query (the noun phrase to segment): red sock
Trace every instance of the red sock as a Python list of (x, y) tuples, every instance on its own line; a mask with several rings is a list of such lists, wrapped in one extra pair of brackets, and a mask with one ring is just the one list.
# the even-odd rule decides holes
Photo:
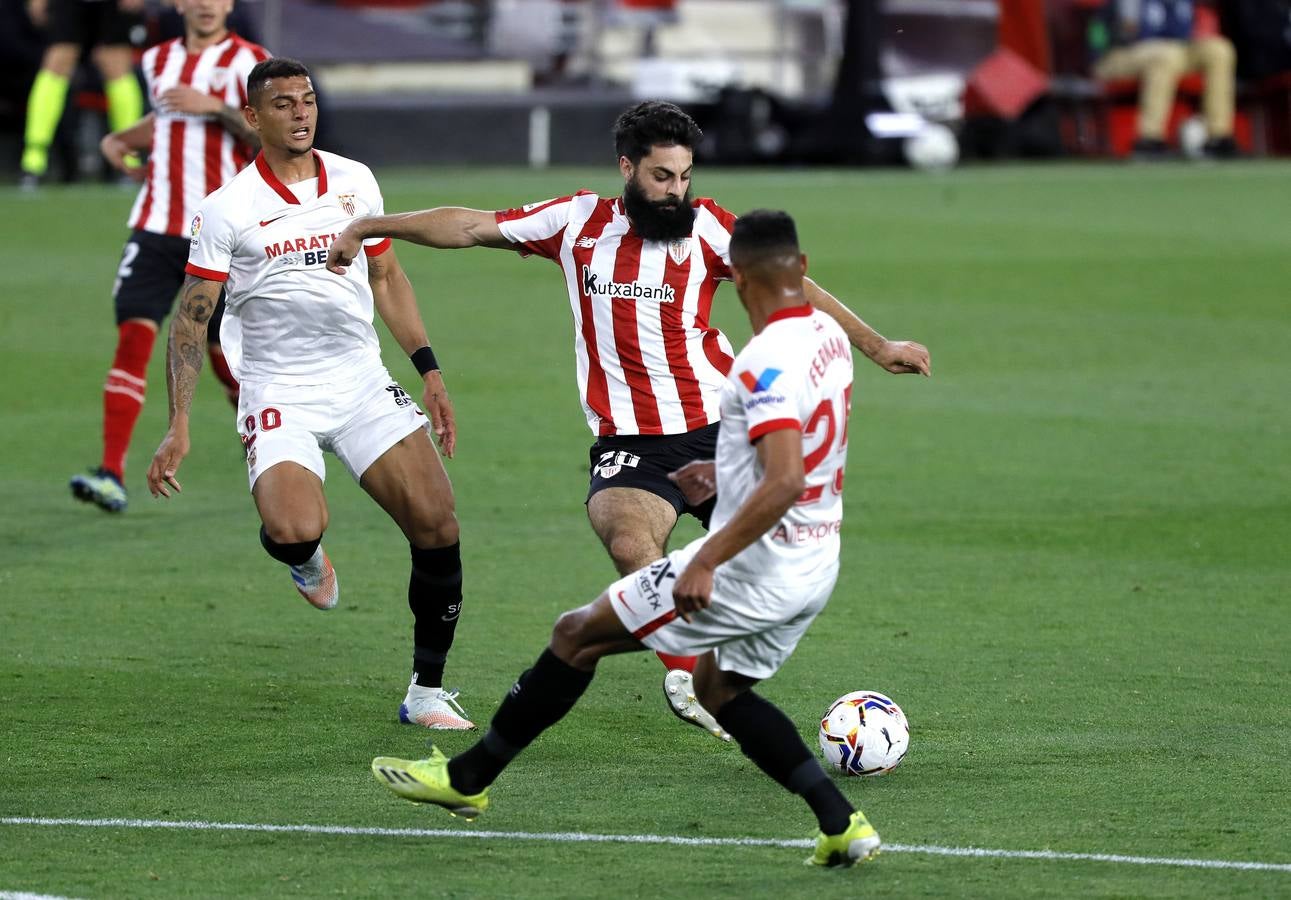
[(222, 349), (217, 344), (208, 344), (208, 352), (213, 372), (223, 387), (226, 395), (235, 408), (237, 407), (240, 388), (228, 365)]
[(676, 656), (660, 652), (656, 652), (656, 654), (667, 670), (680, 669), (693, 673), (697, 662), (697, 657), (691, 656)]
[(156, 326), (138, 320), (129, 320), (119, 325), (118, 342), (114, 358), (104, 389), (103, 455), (101, 466), (120, 480), (124, 479), (126, 456), (133, 431), (144, 402), (146, 391), (146, 370), (156, 337)]

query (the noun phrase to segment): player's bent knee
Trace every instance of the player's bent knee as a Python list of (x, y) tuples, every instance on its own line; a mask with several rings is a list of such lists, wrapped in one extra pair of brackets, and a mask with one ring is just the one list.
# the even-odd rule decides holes
[(620, 574), (629, 574), (664, 556), (663, 549), (647, 536), (632, 531), (613, 535), (607, 548)]
[(325, 529), (327, 522), (309, 521), (302, 521), (295, 522), (288, 521), (278, 522), (264, 522), (264, 529), (269, 539), (278, 544), (292, 544), (310, 542), (320, 540)]
[(568, 664), (581, 668), (594, 664), (600, 655), (593, 644), (588, 641), (587, 626), (589, 619), (587, 607), (563, 613), (554, 625), (551, 640), (551, 648), (556, 655)]
[(409, 530), (408, 538), (413, 545), (425, 548), (446, 547), (458, 543), (460, 534), (459, 523), (450, 506), (446, 511), (442, 511), (437, 514), (428, 514), (422, 517), (422, 521)]

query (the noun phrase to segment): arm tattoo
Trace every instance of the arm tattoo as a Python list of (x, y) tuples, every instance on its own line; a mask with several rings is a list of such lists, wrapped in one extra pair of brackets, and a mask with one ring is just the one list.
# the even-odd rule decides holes
[(207, 327), (219, 298), (221, 288), (219, 283), (189, 275), (183, 285), (179, 310), (172, 318), (167, 351), (167, 380), (171, 419), (188, 413), (196, 383), (202, 364)]

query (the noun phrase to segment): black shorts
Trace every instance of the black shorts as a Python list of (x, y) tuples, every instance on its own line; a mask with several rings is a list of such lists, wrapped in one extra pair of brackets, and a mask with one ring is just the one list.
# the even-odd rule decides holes
[(666, 476), (695, 459), (710, 460), (715, 459), (717, 439), (720, 423), (714, 423), (697, 430), (677, 435), (645, 436), (609, 436), (598, 439), (589, 451), (590, 481), (587, 499), (605, 488), (624, 487), (645, 490), (669, 502), (679, 515), (685, 512), (695, 516), (706, 529), (716, 500), (711, 499), (697, 507), (688, 504), (679, 488)]
[[(190, 239), (135, 230), (124, 247), (113, 291), (117, 325), (129, 319), (148, 319), (160, 324), (171, 311), (176, 296), (185, 279), (185, 270), (190, 247)], [(224, 306), (222, 296), (208, 325), (208, 343), (217, 343)]]
[(97, 46), (130, 45), (143, 39), (145, 33), (143, 13), (122, 12), (118, 8), (116, 0), (48, 0), (47, 13), (48, 18), (47, 35), (50, 44), (71, 43), (86, 48)]

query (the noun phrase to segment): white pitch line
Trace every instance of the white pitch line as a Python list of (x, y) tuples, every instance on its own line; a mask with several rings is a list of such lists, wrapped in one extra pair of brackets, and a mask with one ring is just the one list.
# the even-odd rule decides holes
[(56, 895), (47, 895), (24, 892), (0, 891), (0, 900), (71, 900), (73, 899)]
[[(814, 846), (814, 841), (806, 839), (717, 838), (642, 834), (604, 834), (573, 832), (524, 832), (451, 829), (386, 828), (333, 825), (288, 825), (253, 823), (230, 823), (112, 818), (102, 819), (2, 817), (1, 825), (67, 826), (101, 828), (166, 829), (177, 830), (324, 834), (351, 836), (469, 839), (496, 839), (575, 843), (615, 843), (698, 846), (774, 847), (808, 849)], [(927, 845), (884, 844), (883, 852), (908, 853), (953, 857), (1083, 861), (1127, 864), (1291, 873), (1291, 864), (1225, 860), (1151, 857), (1131, 855), (1064, 852), (1048, 850), (1013, 850)]]

